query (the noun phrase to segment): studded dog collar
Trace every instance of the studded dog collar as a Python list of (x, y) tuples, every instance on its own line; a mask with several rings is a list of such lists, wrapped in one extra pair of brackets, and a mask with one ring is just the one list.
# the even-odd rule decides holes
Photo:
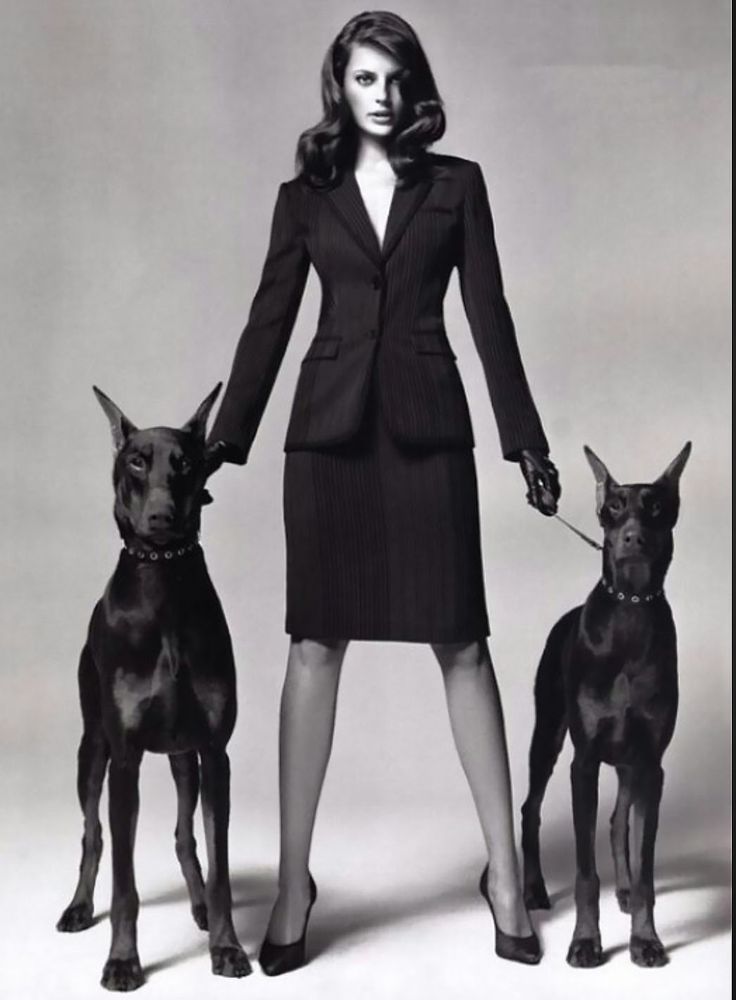
[(186, 555), (195, 550), (200, 548), (199, 540), (195, 540), (187, 544), (179, 547), (168, 549), (146, 551), (130, 545), (123, 545), (123, 551), (142, 562), (155, 562), (160, 561), (165, 562)]
[(646, 603), (650, 603), (659, 597), (664, 596), (664, 590), (662, 589), (649, 593), (643, 594), (627, 594), (618, 590), (608, 583), (609, 582), (602, 576), (600, 583), (604, 590), (618, 601), (623, 602), (628, 602), (633, 604)]

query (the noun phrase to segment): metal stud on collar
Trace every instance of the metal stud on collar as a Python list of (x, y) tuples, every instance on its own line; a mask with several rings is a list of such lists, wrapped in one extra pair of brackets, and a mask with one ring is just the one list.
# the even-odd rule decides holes
[(662, 589), (652, 593), (641, 595), (634, 594), (627, 596), (623, 591), (618, 591), (610, 585), (602, 577), (601, 583), (606, 592), (622, 602), (627, 600), (634, 604), (643, 603), (649, 603), (664, 594), (664, 590)]
[(144, 550), (139, 550), (131, 546), (125, 545), (124, 550), (130, 555), (142, 561), (156, 562), (160, 560), (170, 561), (176, 557), (184, 555), (198, 548), (199, 548), (199, 541), (195, 540), (187, 545), (173, 549), (160, 551), (154, 550), (147, 552)]

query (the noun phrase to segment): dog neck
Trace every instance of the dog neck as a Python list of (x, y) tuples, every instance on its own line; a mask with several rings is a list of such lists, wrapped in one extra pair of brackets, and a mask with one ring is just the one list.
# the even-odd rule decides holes
[(135, 538), (131, 541), (123, 540), (123, 547), (121, 551), (139, 563), (167, 563), (192, 554), (197, 551), (202, 551), (197, 536), (193, 540), (165, 548), (157, 549), (143, 546)]
[(611, 596), (617, 602), (629, 604), (648, 604), (659, 598), (664, 598), (664, 590), (662, 586), (658, 590), (637, 592), (618, 588), (612, 585), (604, 575), (599, 582), (599, 587), (603, 589), (607, 595)]

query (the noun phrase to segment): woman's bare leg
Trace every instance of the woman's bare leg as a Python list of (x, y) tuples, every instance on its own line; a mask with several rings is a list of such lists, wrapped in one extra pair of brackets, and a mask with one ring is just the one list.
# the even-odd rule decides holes
[(511, 786), (502, 708), (488, 645), (483, 641), (459, 644), (431, 644), (442, 669), (451, 726), (458, 753), (472, 793), (486, 844), (489, 861), (488, 889), (500, 930), (521, 937), (531, 933), (531, 926), (524, 902), (514, 841)]
[(291, 642), (281, 702), (280, 725), (280, 818), (281, 840), (279, 876), (279, 893), (272, 912), (268, 928), (268, 937), (273, 944), (290, 944), (301, 936), (310, 897), (308, 867), (311, 843), (317, 808), (332, 745), (338, 687), (342, 663), (348, 643), (344, 640), (322, 641), (305, 639)]

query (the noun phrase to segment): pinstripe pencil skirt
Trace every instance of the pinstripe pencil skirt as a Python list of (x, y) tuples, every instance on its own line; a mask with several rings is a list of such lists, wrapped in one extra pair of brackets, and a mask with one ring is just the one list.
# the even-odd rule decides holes
[(387, 433), (375, 393), (371, 394), (360, 433), (347, 444), (327, 449), (290, 451), (286, 454), (284, 477), (284, 511), (287, 557), (287, 597), (286, 630), (294, 638), (375, 640), (421, 642), (460, 642), (476, 640), (489, 634), (482, 569), (476, 472), (472, 450), (421, 450), (398, 445)]

